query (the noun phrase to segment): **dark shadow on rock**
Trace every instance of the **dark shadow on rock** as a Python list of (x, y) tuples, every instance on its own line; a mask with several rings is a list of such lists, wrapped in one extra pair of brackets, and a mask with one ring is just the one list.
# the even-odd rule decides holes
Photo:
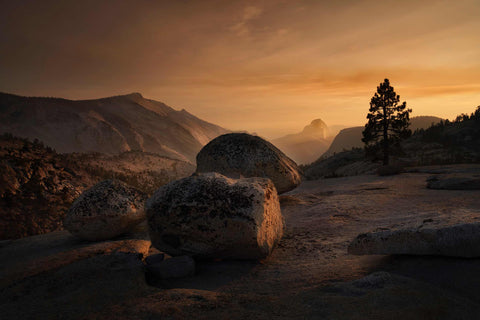
[(305, 291), (294, 297), (289, 298), (289, 302), (293, 304), (298, 300), (303, 303), (310, 314), (304, 318), (327, 319), (347, 319), (352, 320), (377, 319), (472, 319), (477, 317), (480, 305), (470, 299), (461, 296), (452, 291), (446, 290), (426, 282), (392, 273), (380, 271), (368, 275), (362, 278), (352, 281), (339, 283), (325, 287), (320, 287)]
[(464, 319), (477, 318), (480, 307), (480, 298), (477, 293), (480, 285), (480, 279), (476, 276), (480, 267), (480, 259), (457, 258), (432, 256), (422, 256), (392, 255), (390, 256), (375, 256), (380, 258), (370, 265), (365, 276), (354, 280), (329, 282), (322, 286), (303, 291), (297, 296), (288, 298), (290, 303), (303, 303), (310, 314), (305, 318), (350, 319)]
[(253, 268), (259, 264), (259, 262), (254, 260), (236, 260), (214, 261), (200, 260), (196, 262), (196, 272), (194, 276), (190, 277), (174, 279), (159, 279), (148, 272), (146, 274), (146, 278), (147, 284), (155, 287), (172, 289), (173, 288), (195, 289), (204, 290), (214, 290), (226, 285), (231, 282), (249, 274)]
[(85, 319), (91, 313), (99, 312), (104, 308), (139, 296), (148, 292), (149, 287), (145, 285), (143, 275), (144, 273), (140, 255), (131, 253), (116, 253), (108, 255), (101, 255), (80, 260), (68, 265), (53, 269), (18, 280), (1, 289), (0, 290), (0, 308), (3, 319)]
[(387, 256), (383, 269), (389, 272), (421, 281), (426, 282), (441, 288), (456, 293), (456, 294), (480, 303), (480, 297), (477, 290), (480, 286), (480, 279), (478, 276), (478, 270), (480, 270), (480, 258), (459, 258), (431, 256), (398, 256)]

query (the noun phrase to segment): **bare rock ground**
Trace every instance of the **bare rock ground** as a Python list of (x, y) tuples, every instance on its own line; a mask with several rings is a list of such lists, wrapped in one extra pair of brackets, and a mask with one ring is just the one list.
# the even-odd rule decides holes
[[(21, 306), (24, 318), (46, 319), (34, 313), (29, 292), (43, 295), (44, 301), (61, 301), (61, 305), (52, 303), (42, 311), (52, 314), (71, 304), (78, 312), (71, 318), (108, 319), (225, 319), (449, 319), (474, 319), (480, 310), (480, 297), (477, 292), (480, 285), (480, 258), (469, 259), (425, 256), (354, 256), (347, 253), (348, 244), (360, 233), (427, 226), (441, 226), (480, 221), (480, 190), (434, 190), (426, 188), (426, 180), (434, 170), (444, 173), (450, 168), (432, 167), (429, 172), (421, 171), (383, 177), (369, 175), (302, 182), (299, 188), (281, 196), (282, 211), (286, 221), (286, 233), (270, 257), (261, 261), (199, 261), (195, 276), (156, 283), (152, 286), (128, 285), (115, 299), (111, 298), (99, 308), (77, 308), (83, 301), (64, 294), (74, 288), (62, 275), (66, 268), (72, 268), (72, 263), (57, 268), (57, 273), (48, 273), (45, 277), (51, 281), (60, 273), (56, 286), (65, 289), (23, 291), (24, 295), (15, 295), (19, 283), (26, 283), (31, 278), (18, 279), (6, 286), (2, 285), (0, 312), (9, 314)], [(16, 255), (13, 250), (20, 240), (0, 243), (0, 256), (10, 265), (36, 253), (27, 249)], [(118, 281), (135, 282), (124, 275), (109, 278), (118, 290)], [(95, 295), (110, 287), (104, 283), (96, 287)], [(78, 288), (90, 288), (82, 284), (89, 280), (77, 279)], [(42, 288), (42, 275), (36, 274), (37, 287)], [(471, 166), (463, 170), (478, 170), (479, 166)], [(120, 261), (116, 266), (121, 270), (125, 263)], [(9, 272), (1, 275), (8, 278)], [(33, 313), (25, 312), (30, 307)]]

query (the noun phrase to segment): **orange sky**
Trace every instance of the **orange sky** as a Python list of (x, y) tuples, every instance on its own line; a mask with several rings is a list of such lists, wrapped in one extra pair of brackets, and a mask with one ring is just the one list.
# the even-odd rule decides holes
[(204, 119), (234, 130), (247, 130), (272, 138), (299, 131), (314, 118), (321, 118), (329, 125), (363, 125), (371, 97), (379, 84), (386, 76), (415, 115), (434, 115), (451, 118), (462, 112), (472, 112), (480, 102), (480, 1), (321, 1), (317, 0), (293, 1), (187, 1), (0, 1), (0, 91), (25, 95), (58, 96), (75, 99), (100, 97), (137, 91), (146, 97), (164, 102), (178, 109), (184, 108)]

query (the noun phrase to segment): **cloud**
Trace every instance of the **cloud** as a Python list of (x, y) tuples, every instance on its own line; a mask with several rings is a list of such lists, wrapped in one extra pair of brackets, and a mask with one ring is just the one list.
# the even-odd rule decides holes
[(239, 21), (230, 28), (233, 32), (234, 32), (239, 36), (248, 36), (250, 33), (250, 28), (249, 23), (253, 20), (257, 18), (261, 15), (263, 11), (261, 8), (254, 6), (248, 6), (244, 8), (244, 10), (243, 15)]

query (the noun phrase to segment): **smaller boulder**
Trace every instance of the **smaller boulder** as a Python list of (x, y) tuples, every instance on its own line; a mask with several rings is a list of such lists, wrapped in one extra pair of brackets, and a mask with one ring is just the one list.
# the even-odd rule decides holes
[(145, 219), (144, 202), (146, 198), (145, 194), (117, 180), (106, 180), (97, 184), (83, 193), (73, 204), (67, 213), (64, 222), (64, 227), (72, 234), (82, 239), (93, 241), (107, 240), (129, 231), (132, 228)]
[(204, 146), (197, 156), (197, 173), (216, 172), (228, 177), (237, 179), (243, 177), (257, 177), (268, 178), (272, 180), (279, 194), (289, 191), (297, 187), (301, 182), (301, 178), (300, 171), (296, 163), (272, 144), (257, 136), (250, 135), (245, 133), (232, 133), (220, 136), (214, 139)]
[(161, 261), (156, 261), (151, 263), (147, 263), (146, 267), (148, 272), (155, 277), (161, 279), (181, 278), (195, 275), (195, 260), (188, 256), (177, 256), (179, 257), (174, 257)]

